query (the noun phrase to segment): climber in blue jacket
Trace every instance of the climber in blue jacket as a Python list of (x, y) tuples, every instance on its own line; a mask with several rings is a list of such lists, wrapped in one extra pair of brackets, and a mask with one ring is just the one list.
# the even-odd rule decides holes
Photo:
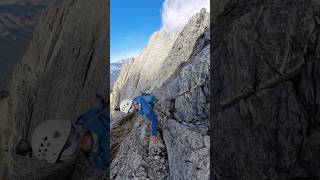
[(94, 161), (97, 169), (104, 169), (108, 166), (109, 162), (109, 157), (110, 153), (109, 149), (110, 143), (110, 126), (108, 113), (106, 109), (101, 110), (92, 108), (88, 111), (79, 117), (76, 123), (77, 125), (81, 125), (85, 130), (85, 132), (80, 141), (80, 147), (82, 151), (89, 153), (89, 155)]
[(154, 144), (156, 144), (159, 140), (159, 138), (157, 134), (158, 120), (156, 115), (154, 111), (153, 112), (153, 108), (157, 100), (155, 96), (151, 94), (145, 94), (141, 96), (137, 96), (134, 100), (129, 99), (125, 99), (121, 101), (120, 106), (120, 110), (125, 113), (130, 113), (134, 111), (137, 111), (141, 113), (139, 114), (145, 115), (151, 122), (151, 139)]
[(60, 162), (73, 160), (77, 157), (80, 150), (87, 154), (89, 158), (93, 160), (97, 169), (106, 169), (109, 164), (109, 160), (110, 152), (109, 148), (110, 144), (110, 132), (109, 118), (107, 108), (99, 109), (93, 108), (82, 114), (73, 124), (70, 120), (62, 119), (58, 119), (48, 120), (43, 122), (37, 126), (33, 134), (31, 144), (32, 150), (37, 158), (53, 164)]

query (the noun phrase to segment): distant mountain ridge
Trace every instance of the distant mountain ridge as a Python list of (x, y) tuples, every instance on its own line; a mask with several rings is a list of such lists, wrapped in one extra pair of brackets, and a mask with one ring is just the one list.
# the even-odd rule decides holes
[(9, 4), (11, 5), (4, 5), (0, 6), (0, 89), (7, 89), (8, 80), (10, 76), (13, 66), (22, 58), (23, 54), (27, 47), (29, 42), (32, 37), (32, 33), (34, 29), (34, 25), (36, 21), (36, 15), (39, 13), (40, 9), (36, 8), (27, 5)]
[(17, 0), (3, 0), (0, 2), (0, 6), (3, 5), (13, 4), (16, 3)]
[(31, 39), (34, 30), (38, 15), (48, 6), (53, 3), (57, 3), (62, 0), (58, 0), (44, 1), (40, 3), (40, 1), (26, 0), (22, 0), (14, 3), (7, 2), (3, 2), (7, 4), (0, 4), (0, 89), (6, 89), (10, 78), (13, 67), (21, 60), (26, 49)]
[(13, 1), (7, 1), (2, 4), (0, 2), (0, 90), (3, 89), (7, 90), (13, 67), (21, 60), (23, 55), (27, 48), (32, 37), (33, 32), (36, 24), (38, 15), (48, 6), (51, 4), (61, 2), (61, 0), (50, 0), (45, 1), (25, 0), (21, 0), (17, 2)]
[(28, 4), (31, 4), (37, 6), (48, 6), (49, 4), (53, 4), (60, 3), (64, 0), (18, 0), (17, 3), (18, 4), (22, 5), (30, 3)]
[(132, 56), (131, 58), (127, 58), (121, 59), (119, 61), (112, 63), (110, 63), (110, 88), (111, 90), (113, 86), (115, 81), (116, 81), (120, 74), (121, 69), (124, 64), (128, 62), (133, 61), (134, 59)]

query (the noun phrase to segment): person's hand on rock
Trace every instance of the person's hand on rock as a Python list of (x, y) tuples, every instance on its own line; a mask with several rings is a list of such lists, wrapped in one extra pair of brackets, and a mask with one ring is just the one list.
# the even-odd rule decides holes
[(153, 144), (157, 144), (159, 140), (159, 137), (157, 136), (151, 136), (151, 142), (152, 140)]

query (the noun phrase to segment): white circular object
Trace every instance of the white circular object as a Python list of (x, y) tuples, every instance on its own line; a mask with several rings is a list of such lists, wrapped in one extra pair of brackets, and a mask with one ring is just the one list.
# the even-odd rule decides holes
[(71, 121), (69, 120), (49, 120), (43, 122), (36, 127), (32, 136), (31, 144), (33, 152), (38, 159), (47, 161), (47, 162), (51, 163), (55, 163), (57, 160), (63, 148), (67, 141), (71, 131)]
[(125, 113), (129, 113), (130, 110), (133, 102), (132, 101), (131, 99), (125, 99), (121, 101), (120, 106), (120, 110)]

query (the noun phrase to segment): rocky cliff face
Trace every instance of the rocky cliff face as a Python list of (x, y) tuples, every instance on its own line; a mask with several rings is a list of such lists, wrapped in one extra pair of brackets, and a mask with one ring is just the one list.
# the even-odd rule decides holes
[(319, 151), (320, 135), (319, 123), (320, 111), (319, 100), (320, 86), (319, 40), (320, 24), (319, 15), (320, 5), (318, 1), (304, 1), (292, 0), (276, 1), (270, 0), (262, 1), (242, 0), (236, 1), (231, 0), (227, 1), (215, 1), (213, 14), (212, 55), (212, 83), (213, 93), (211, 97), (213, 118), (211, 142), (212, 172), (214, 179), (320, 179), (320, 155)]
[[(154, 82), (159, 75), (161, 66), (168, 54), (172, 48), (177, 37), (180, 32), (175, 32), (169, 35), (164, 32), (155, 32), (151, 37), (147, 46), (143, 52), (137, 57), (132, 61), (124, 65), (121, 71), (120, 75), (118, 79), (115, 83), (113, 89), (114, 93), (111, 94), (111, 107), (115, 107), (121, 99), (131, 97), (135, 95), (140, 93), (140, 91), (144, 91), (149, 89), (154, 86)], [(112, 111), (111, 114), (113, 116), (115, 112)]]
[(209, 14), (203, 10), (192, 18), (183, 30), (172, 34), (168, 35), (163, 32), (156, 33), (152, 36), (148, 45), (142, 54), (131, 62), (124, 65), (111, 95), (111, 107), (114, 108), (122, 98), (133, 98), (138, 95), (140, 95), (140, 91), (151, 91), (159, 100), (155, 107), (156, 113), (160, 122), (160, 126), (159, 131), (161, 138), (160, 142), (155, 145), (149, 142), (150, 132), (150, 122), (137, 114), (125, 115), (113, 112), (112, 125), (112, 148), (111, 179), (128, 179), (132, 178), (143, 179), (209, 179), (209, 143), (210, 139), (208, 135), (209, 110), (209, 56), (210, 48), (209, 43), (210, 39), (209, 28)]
[[(32, 40), (28, 49), (23, 58), (22, 62), (15, 67), (12, 80), (10, 87), (9, 108), (9, 121), (12, 126), (7, 128), (16, 129), (16, 134), (11, 134), (14, 138), (13, 142), (6, 142), (14, 145), (22, 138), (28, 138), (29, 140), (34, 128), (41, 122), (53, 118), (73, 120), (82, 113), (92, 107), (98, 104), (94, 95), (99, 94), (106, 97), (108, 89), (108, 78), (107, 58), (109, 53), (108, 44), (109, 31), (107, 29), (109, 21), (107, 17), (109, 4), (103, 0), (95, 0), (91, 1), (81, 0), (65, 0), (62, 4), (53, 6), (41, 14)], [(13, 159), (12, 164), (2, 164), (3, 167), (12, 168), (15, 174), (6, 174), (6, 171), (1, 174), (3, 178), (50, 179), (50, 178), (65, 179), (85, 177), (90, 176), (77, 171), (80, 169), (72, 165), (68, 164), (54, 165), (54, 166), (41, 162), (34, 158), (20, 157), (14, 155), (12, 147), (9, 151)], [(102, 173), (106, 176), (107, 172)]]

